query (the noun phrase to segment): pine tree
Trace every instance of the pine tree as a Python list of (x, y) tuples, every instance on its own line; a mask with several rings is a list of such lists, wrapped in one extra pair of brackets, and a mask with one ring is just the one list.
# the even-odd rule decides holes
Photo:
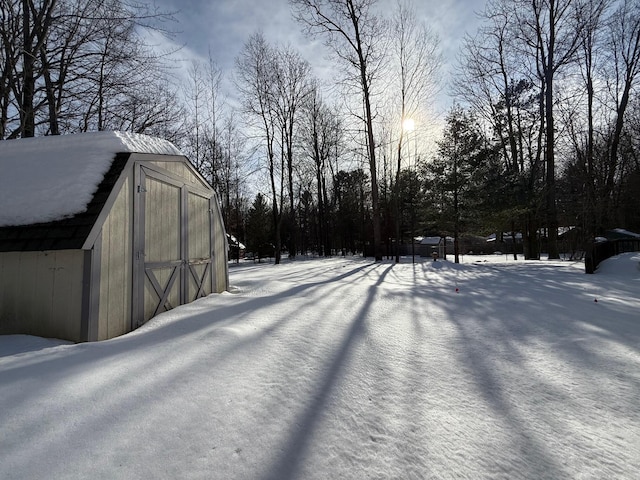
[(258, 193), (255, 198), (253, 203), (249, 210), (248, 215), (246, 228), (247, 242), (247, 248), (252, 251), (260, 262), (260, 259), (273, 254), (271, 219), (271, 210), (262, 194)]

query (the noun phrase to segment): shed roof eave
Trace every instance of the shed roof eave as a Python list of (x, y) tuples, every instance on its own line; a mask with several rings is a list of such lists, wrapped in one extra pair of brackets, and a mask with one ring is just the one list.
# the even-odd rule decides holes
[(129, 177), (133, 169), (134, 160), (131, 158), (133, 154), (125, 153), (120, 153), (115, 157), (120, 157), (123, 162), (122, 168), (118, 170), (118, 175), (117, 179), (111, 188), (109, 194), (100, 211), (90, 231), (86, 237), (81, 247), (82, 250), (91, 250), (95, 244), (105, 222), (111, 210), (119, 195), (124, 184)]

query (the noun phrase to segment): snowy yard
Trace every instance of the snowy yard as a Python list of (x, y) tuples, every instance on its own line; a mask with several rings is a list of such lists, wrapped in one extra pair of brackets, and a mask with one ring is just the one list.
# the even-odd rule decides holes
[(231, 293), (210, 296), (157, 317), (140, 330), (109, 341), (74, 345), (26, 336), (0, 336), (0, 479), (218, 479), (222, 480), (355, 479), (492, 479), (638, 479), (640, 459), (640, 254), (628, 254), (606, 261), (596, 275), (585, 275), (582, 264), (567, 262), (517, 262), (501, 257), (465, 257), (462, 266), (448, 262), (376, 263), (362, 259), (301, 260), (277, 266), (247, 264), (230, 267)]

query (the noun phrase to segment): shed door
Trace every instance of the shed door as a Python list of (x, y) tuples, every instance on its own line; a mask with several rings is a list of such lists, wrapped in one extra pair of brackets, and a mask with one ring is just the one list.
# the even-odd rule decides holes
[(136, 278), (134, 288), (138, 289), (134, 299), (134, 328), (144, 323), (154, 316), (212, 292), (212, 253), (211, 237), (212, 219), (208, 192), (195, 191), (173, 176), (145, 168), (140, 166), (139, 173), (138, 192), (136, 196), (138, 213), (137, 226), (138, 233), (136, 242), (138, 246)]
[(212, 219), (211, 198), (192, 191), (188, 189), (187, 193), (188, 223), (188, 231), (187, 238), (188, 246), (185, 266), (187, 270), (186, 275), (186, 303), (212, 293), (213, 289), (212, 274), (212, 254), (213, 250), (212, 239)]

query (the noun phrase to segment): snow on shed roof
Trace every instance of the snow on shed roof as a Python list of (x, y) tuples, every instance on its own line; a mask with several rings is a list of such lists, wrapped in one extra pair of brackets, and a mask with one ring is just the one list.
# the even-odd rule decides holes
[(440, 237), (423, 237), (421, 241), (420, 242), (421, 245), (438, 245), (442, 242), (442, 238)]
[(638, 234), (622, 228), (614, 228), (608, 232), (610, 237), (621, 238), (640, 238), (640, 234)]
[(86, 210), (88, 204), (110, 166), (116, 153), (144, 153), (174, 155), (183, 155), (173, 144), (165, 140), (144, 135), (121, 132), (95, 132), (71, 135), (52, 136), (0, 141), (0, 227), (26, 225), (54, 221), (70, 217)]

